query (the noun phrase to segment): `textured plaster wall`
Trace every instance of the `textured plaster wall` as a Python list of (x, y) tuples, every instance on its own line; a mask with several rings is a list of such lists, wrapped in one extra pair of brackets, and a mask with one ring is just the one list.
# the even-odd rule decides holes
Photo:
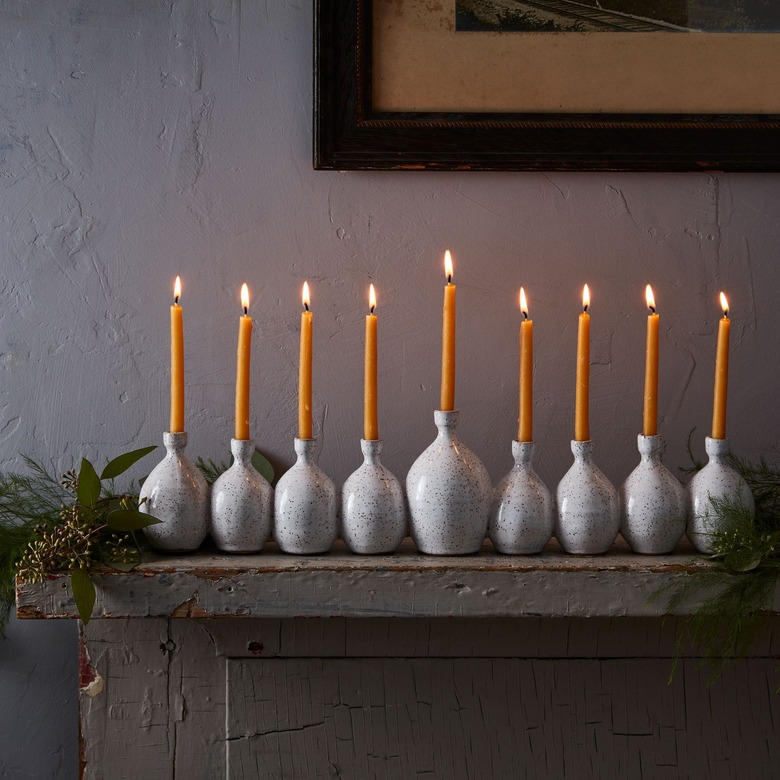
[[(709, 423), (718, 290), (728, 290), (734, 315), (729, 431), (735, 449), (748, 455), (778, 451), (780, 177), (768, 175), (314, 173), (311, 168), (311, 6), (309, 2), (31, 2), (0, 0), (0, 468), (15, 468), (24, 452), (66, 467), (82, 455), (104, 459), (127, 448), (158, 442), (167, 424), (167, 321), (173, 276), (183, 275), (187, 358), (187, 421), (192, 453), (222, 460), (230, 437), (239, 286), (249, 282), (256, 325), (253, 353), (253, 431), (259, 445), (281, 470), (291, 464), (295, 423), (299, 298), (302, 279), (311, 281), (315, 319), (315, 428), (322, 441), (321, 464), (340, 483), (358, 463), (362, 400), (362, 326), (369, 280), (378, 286), (380, 323), (380, 421), (388, 465), (401, 476), (434, 435), (431, 413), (438, 401), (442, 250), (452, 248), (459, 291), (457, 405), (462, 411), (462, 434), (497, 480), (508, 470), (516, 410), (516, 289), (526, 286), (536, 325), (536, 428), (538, 472), (553, 486), (570, 464), (576, 320), (582, 283), (590, 283), (593, 299), (592, 433), (603, 470), (619, 483), (636, 463), (635, 436), (641, 425), (645, 282), (653, 282), (662, 319), (661, 422), (671, 467), (683, 464), (686, 433), (697, 425), (697, 451)], [(0, 650), (0, 774), (11, 778), (76, 776), (75, 624), (14, 624)]]

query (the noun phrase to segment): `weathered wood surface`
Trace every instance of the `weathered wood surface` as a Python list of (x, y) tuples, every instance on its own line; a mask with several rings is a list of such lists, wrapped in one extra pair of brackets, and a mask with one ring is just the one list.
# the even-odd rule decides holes
[(179, 780), (216, 777), (369, 780), (376, 778), (597, 778), (774, 778), (780, 755), (775, 725), (780, 718), (776, 668), (780, 649), (780, 618), (773, 618), (749, 659), (739, 661), (710, 688), (692, 647), (685, 651), (676, 680), (668, 686), (676, 620), (611, 618), (527, 618), (523, 619), (467, 619), (101, 620), (83, 627), (81, 717), (85, 779), (164, 778)]
[[(540, 556), (501, 556), (487, 546), (477, 556), (437, 557), (419, 555), (408, 542), (393, 556), (358, 556), (350, 554), (340, 542), (328, 555), (305, 557), (288, 556), (272, 550), (253, 556), (231, 556), (206, 551), (184, 557), (152, 556), (131, 573), (109, 571), (96, 578), (97, 596), (95, 618), (156, 617), (505, 617), (522, 616), (569, 617), (656, 616), (666, 613), (666, 599), (652, 599), (655, 593), (687, 574), (712, 568), (712, 563), (688, 549), (666, 556), (638, 556), (617, 545), (606, 556), (566, 556), (553, 544)], [(17, 609), (19, 617), (78, 617), (67, 577), (54, 577), (39, 585), (18, 584)], [(684, 603), (675, 608), (675, 614), (688, 614), (693, 604)], [(780, 587), (773, 608), (780, 612)]]

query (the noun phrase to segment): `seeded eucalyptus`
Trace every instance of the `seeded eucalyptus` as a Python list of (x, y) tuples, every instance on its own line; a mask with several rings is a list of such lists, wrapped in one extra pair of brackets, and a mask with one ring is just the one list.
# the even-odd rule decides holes
[(25, 459), (32, 472), (28, 475), (10, 474), (0, 475), (0, 629), (4, 624), (13, 603), (13, 588), (11, 578), (14, 573), (23, 580), (37, 584), (53, 573), (70, 573), (72, 591), (81, 618), (86, 624), (91, 616), (97, 594), (90, 575), (104, 565), (127, 572), (140, 562), (140, 546), (134, 532), (159, 521), (150, 515), (140, 512), (137, 494), (114, 492), (113, 480), (156, 447), (147, 447), (123, 454), (109, 462), (99, 477), (90, 460), (83, 459), (79, 471), (70, 470), (57, 479), (38, 463)]

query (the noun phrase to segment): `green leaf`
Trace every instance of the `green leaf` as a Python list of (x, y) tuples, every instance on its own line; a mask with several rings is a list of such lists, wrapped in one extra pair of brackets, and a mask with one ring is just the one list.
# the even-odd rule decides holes
[(101, 480), (113, 479), (122, 474), (126, 471), (139, 460), (157, 448), (156, 445), (153, 445), (122, 454), (109, 462), (105, 467), (100, 477)]
[(737, 550), (727, 554), (724, 559), (724, 564), (726, 568), (733, 572), (747, 572), (756, 569), (760, 564), (762, 560), (762, 556), (760, 552), (753, 550)]
[(274, 476), (274, 469), (270, 462), (264, 457), (260, 451), (255, 450), (251, 460), (254, 467), (270, 484), (273, 484)]
[(162, 522), (158, 519), (148, 514), (135, 510), (117, 510), (110, 513), (106, 520), (106, 524), (113, 530), (126, 532), (141, 529), (151, 525), (158, 524)]
[(96, 593), (94, 585), (88, 573), (81, 569), (76, 569), (71, 574), (71, 587), (81, 621), (86, 625), (90, 621), (96, 598)]
[(90, 461), (83, 457), (78, 479), (77, 496), (80, 504), (91, 509), (99, 499), (101, 488), (100, 479)]

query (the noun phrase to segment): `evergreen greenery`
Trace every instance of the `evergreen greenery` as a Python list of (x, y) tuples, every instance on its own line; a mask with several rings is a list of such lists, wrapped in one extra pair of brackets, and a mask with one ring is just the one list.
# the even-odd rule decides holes
[[(692, 613), (681, 621), (677, 639), (677, 660), (685, 646), (692, 641), (703, 653), (711, 682), (718, 678), (729, 663), (745, 655), (761, 633), (780, 577), (780, 470), (762, 459), (756, 464), (731, 456), (731, 464), (746, 481), (754, 496), (756, 507), (755, 517), (737, 500), (713, 500), (713, 510), (725, 530), (712, 534), (713, 553), (710, 557), (719, 565), (713, 571), (690, 573), (670, 590), (657, 594), (668, 597), (667, 608), (671, 610), (685, 602), (699, 602)], [(671, 673), (673, 678), (676, 668), (676, 661)]]
[(14, 602), (14, 576), (18, 575), (26, 581), (39, 582), (54, 572), (71, 574), (71, 587), (82, 621), (88, 622), (94, 605), (95, 591), (90, 574), (103, 565), (127, 571), (140, 562), (140, 547), (134, 531), (160, 521), (140, 511), (137, 493), (115, 493), (113, 481), (156, 447), (148, 447), (123, 454), (109, 462), (99, 476), (90, 461), (83, 458), (78, 472), (71, 470), (58, 480), (41, 463), (25, 457), (28, 473), (0, 474), (0, 633), (5, 625)]

